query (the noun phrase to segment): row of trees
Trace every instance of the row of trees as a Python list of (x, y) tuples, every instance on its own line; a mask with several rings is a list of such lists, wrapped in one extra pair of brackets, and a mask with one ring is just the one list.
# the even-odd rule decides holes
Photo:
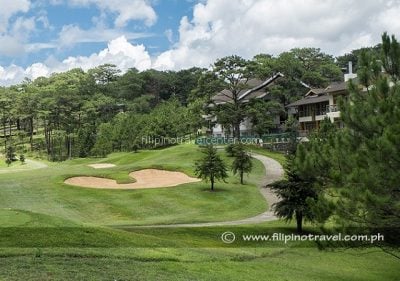
[[(210, 188), (212, 192), (214, 189), (215, 181), (225, 181), (228, 176), (227, 170), (228, 171), (226, 163), (222, 159), (215, 148), (211, 145), (207, 145), (207, 146), (203, 148), (203, 157), (195, 162), (195, 172), (198, 177), (207, 181), (210, 182)], [(240, 183), (244, 184), (244, 173), (250, 173), (252, 169), (252, 163), (250, 154), (246, 150), (244, 145), (240, 143), (236, 143), (238, 144), (233, 144), (229, 150), (228, 155), (234, 158), (231, 167), (233, 174), (238, 174), (240, 178)]]
[(55, 74), (48, 78), (41, 77), (33, 81), (26, 81), (22, 84), (6, 88), (0, 88), (1, 136), (4, 141), (4, 149), (9, 146), (23, 146), (33, 151), (45, 151), (50, 160), (62, 160), (76, 156), (87, 156), (96, 142), (100, 130), (110, 124), (122, 112), (139, 115), (149, 114), (158, 105), (169, 99), (173, 99), (179, 102), (179, 107), (186, 102), (186, 98), (198, 79), (196, 73), (199, 69), (186, 70), (179, 72), (160, 72), (152, 70), (140, 73), (132, 69), (120, 77), (116, 66), (110, 65), (102, 65), (85, 73), (80, 69), (76, 69), (63, 73)]
[[(312, 87), (322, 87), (333, 81), (341, 80), (341, 69), (332, 57), (314, 48), (302, 48), (285, 52), (276, 57), (263, 54), (255, 56), (252, 60), (246, 60), (237, 56), (230, 56), (217, 60), (210, 69), (194, 68), (178, 71), (162, 71), (150, 70), (142, 72), (132, 69), (123, 74), (113, 65), (105, 64), (85, 72), (80, 69), (73, 69), (63, 73), (53, 74), (50, 78), (41, 77), (32, 81), (26, 80), (20, 84), (0, 89), (0, 136), (4, 141), (4, 148), (10, 145), (45, 153), (51, 161), (62, 160), (73, 157), (84, 157), (88, 155), (102, 155), (114, 150), (132, 150), (137, 148), (137, 137), (144, 134), (148, 137), (172, 137), (178, 134), (188, 134), (203, 126), (208, 126), (200, 116), (211, 113), (217, 116), (218, 122), (231, 129), (238, 135), (237, 125), (246, 117), (250, 118), (254, 126), (253, 130), (260, 135), (268, 132), (272, 127), (272, 116), (279, 114), (284, 115), (284, 106), (303, 95), (307, 90), (304, 85)], [(236, 94), (250, 78), (264, 79), (277, 72), (285, 73), (285, 77), (281, 79), (270, 89), (269, 101), (254, 100), (245, 105), (235, 102), (216, 107), (204, 106), (209, 104), (213, 95), (223, 89), (229, 89)], [(160, 112), (174, 105), (176, 110), (166, 117), (166, 113)], [(123, 141), (117, 135), (124, 134)], [(151, 117), (145, 115), (157, 115), (159, 118)], [(164, 126), (160, 133), (159, 125)], [(167, 102), (172, 105), (161, 105)], [(112, 144), (108, 143), (112, 138)], [(143, 128), (142, 123), (147, 125)]]

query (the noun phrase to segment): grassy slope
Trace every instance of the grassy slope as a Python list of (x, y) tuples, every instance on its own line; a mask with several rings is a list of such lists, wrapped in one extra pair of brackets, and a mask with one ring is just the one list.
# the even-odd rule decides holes
[[(352, 280), (356, 281), (367, 280), (397, 280), (400, 273), (399, 261), (376, 248), (358, 249), (334, 249), (321, 251), (311, 244), (303, 248), (298, 244), (279, 245), (263, 243), (255, 246), (235, 248), (222, 244), (219, 240), (219, 234), (228, 230), (238, 230), (232, 227), (215, 227), (196, 229), (138, 229), (127, 232), (105, 228), (82, 228), (73, 223), (49, 216), (15, 210), (1, 210), (0, 215), (1, 221), (10, 226), (20, 225), (25, 227), (16, 227), (0, 228), (1, 239), (0, 244), (0, 280), (222, 280), (305, 280)], [(279, 222), (264, 223), (258, 228), (266, 232), (279, 230), (283, 232), (289, 232), (294, 229)], [(250, 230), (253, 226), (242, 226)], [(44, 223), (47, 227), (37, 228)]]
[(5, 161), (5, 159), (4, 157), (0, 157), (0, 169), (5, 171), (7, 170), (11, 170), (16, 168), (20, 168), (18, 167), (23, 166), (20, 161), (13, 161), (10, 165), (10, 166), (7, 165)]
[[(135, 213), (134, 223), (150, 223), (167, 220), (174, 221), (189, 221), (193, 219), (205, 219), (210, 211), (210, 218), (223, 218), (218, 212), (232, 212), (232, 208), (237, 207), (236, 200), (241, 204), (236, 214), (243, 216), (251, 207), (249, 202), (260, 200), (255, 187), (244, 187), (233, 184), (219, 184), (217, 188), (225, 190), (214, 194), (204, 191), (206, 187), (193, 185), (159, 190), (154, 193), (150, 190), (126, 192), (101, 191), (64, 186), (61, 182), (66, 175), (83, 174), (94, 174), (112, 177), (124, 177), (122, 172), (155, 165), (172, 169), (176, 168), (192, 174), (192, 159), (200, 156), (192, 147), (176, 147), (166, 150), (133, 154), (113, 154), (107, 159), (86, 160), (80, 159), (61, 164), (52, 164), (50, 168), (31, 172), (0, 175), (0, 238), (0, 280), (296, 280), (397, 280), (400, 273), (399, 261), (375, 248), (363, 249), (341, 249), (321, 251), (311, 244), (305, 248), (295, 244), (283, 245), (265, 244), (254, 247), (243, 246), (234, 248), (220, 243), (221, 232), (238, 229), (231, 227), (220, 227), (185, 229), (133, 229), (126, 231), (104, 227), (86, 227), (82, 223), (102, 224), (109, 221), (113, 223), (119, 220), (124, 223), (128, 217)], [(278, 221), (262, 224), (258, 230), (291, 232), (294, 228)], [(108, 162), (115, 163), (119, 166), (109, 171), (92, 169), (85, 166), (88, 162)], [(256, 173), (249, 181), (257, 181), (261, 176), (262, 166), (256, 161)], [(253, 194), (258, 196), (252, 198), (242, 198)], [(237, 182), (236, 178), (230, 178), (230, 182)], [(142, 212), (135, 212), (139, 205)], [(242, 226), (251, 230), (253, 226)], [(266, 207), (262, 203), (260, 210)]]
[(253, 249), (247, 253), (242, 250), (236, 250), (225, 251), (209, 249), (190, 249), (178, 251), (162, 249), (146, 250), (146, 252), (137, 249), (135, 255), (122, 255), (112, 258), (94, 252), (92, 254), (66, 253), (59, 255), (42, 253), (30, 254), (5, 258), (0, 258), (0, 277), (4, 280), (144, 280), (243, 280), (308, 281), (312, 280), (331, 281), (368, 280), (373, 281), (377, 280), (396, 281), (399, 275), (398, 262), (376, 250), (370, 251), (367, 256), (365, 252), (349, 251), (328, 253), (319, 251), (315, 249), (304, 249), (300, 252), (296, 249), (275, 249), (263, 250)]
[[(177, 187), (142, 190), (100, 190), (70, 186), (63, 184), (64, 179), (70, 176), (83, 175), (94, 175), (113, 178), (121, 182), (129, 180), (128, 173), (133, 170), (151, 167), (183, 171), (193, 176), (193, 161), (201, 156), (198, 149), (191, 145), (183, 145), (155, 151), (144, 151), (136, 154), (116, 153), (105, 159), (82, 159), (52, 164), (46, 169), (42, 169), (31, 172), (23, 172), (7, 174), (0, 174), (0, 206), (46, 214), (78, 222), (100, 225), (125, 224), (153, 224), (187, 222), (198, 222), (237, 219), (247, 217), (258, 214), (266, 209), (266, 205), (257, 188), (256, 184), (262, 176), (263, 171), (261, 163), (255, 160), (255, 170), (247, 179), (248, 185), (239, 185), (237, 177), (230, 177), (227, 183), (220, 183), (216, 185), (217, 192), (212, 193), (208, 192), (208, 184), (203, 182), (182, 185)], [(104, 170), (96, 170), (85, 165), (95, 162), (107, 162), (117, 164), (115, 168)]]

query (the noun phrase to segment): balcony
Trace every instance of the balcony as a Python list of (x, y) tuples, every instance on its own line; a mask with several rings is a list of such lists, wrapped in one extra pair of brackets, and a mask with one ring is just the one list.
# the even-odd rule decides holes
[(329, 107), (328, 105), (328, 111), (327, 116), (332, 122), (336, 121), (334, 120), (340, 118), (340, 111), (338, 105), (330, 105)]
[(339, 106), (335, 104), (333, 105), (328, 105), (327, 107), (327, 111), (328, 113), (333, 112), (339, 112), (340, 110), (339, 111)]

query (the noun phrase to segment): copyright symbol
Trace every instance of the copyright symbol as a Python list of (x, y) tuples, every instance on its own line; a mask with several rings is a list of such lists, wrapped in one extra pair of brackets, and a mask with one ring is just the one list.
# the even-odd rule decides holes
[(234, 242), (236, 238), (234, 233), (232, 232), (225, 232), (221, 235), (221, 239), (224, 243), (229, 244), (233, 243)]

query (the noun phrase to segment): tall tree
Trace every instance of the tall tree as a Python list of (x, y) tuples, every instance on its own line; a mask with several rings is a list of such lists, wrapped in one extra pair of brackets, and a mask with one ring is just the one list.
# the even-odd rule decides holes
[(303, 221), (305, 220), (314, 221), (314, 216), (310, 202), (318, 199), (318, 192), (315, 186), (315, 177), (301, 174), (297, 168), (295, 155), (289, 155), (286, 162), (285, 171), (287, 179), (282, 180), (272, 183), (269, 187), (276, 193), (280, 200), (272, 206), (275, 208), (275, 214), (279, 217), (287, 221), (295, 219), (298, 233), (303, 231)]
[(390, 37), (385, 33), (382, 37), (382, 50), (381, 57), (377, 58), (369, 52), (363, 52), (358, 61), (359, 84), (350, 83), (349, 87), (350, 95), (348, 100), (342, 100), (340, 104), (342, 118), (345, 128), (327, 137), (328, 141), (321, 143), (313, 148), (304, 146), (302, 166), (304, 173), (312, 173), (320, 176), (326, 187), (334, 188), (339, 196), (336, 202), (336, 214), (342, 223), (346, 225), (400, 229), (400, 192), (398, 178), (400, 167), (400, 100), (400, 86), (398, 82), (400, 75), (400, 46), (394, 36)]
[(240, 123), (245, 119), (245, 113), (244, 104), (239, 99), (240, 92), (244, 89), (248, 88), (247, 82), (253, 76), (252, 69), (248, 61), (238, 56), (230, 56), (219, 59), (213, 64), (213, 71), (221, 81), (225, 83), (225, 87), (230, 92), (225, 95), (230, 100), (226, 103), (218, 106), (220, 120), (223, 115), (232, 126), (232, 130), (234, 138), (240, 138)]
[(217, 153), (217, 151), (212, 145), (208, 145), (203, 151), (203, 158), (195, 162), (195, 172), (198, 177), (207, 181), (210, 181), (211, 186), (210, 187), (211, 191), (215, 190), (214, 189), (214, 185), (215, 181), (224, 181), (228, 177), (226, 165)]
[(259, 99), (252, 99), (248, 104), (246, 110), (246, 114), (250, 119), (252, 125), (252, 129), (260, 138), (264, 134), (270, 133), (270, 131), (276, 128), (275, 119), (280, 116), (285, 114), (284, 107), (279, 102), (275, 101), (267, 101)]
[[(400, 227), (400, 191), (398, 181), (398, 172), (400, 168), (400, 110), (400, 86), (397, 81), (400, 76), (400, 45), (394, 36), (390, 37), (385, 33), (382, 37), (382, 52), (379, 62), (372, 56), (364, 54), (359, 61), (360, 80), (363, 84), (361, 88), (353, 84), (350, 88), (350, 98), (348, 103), (343, 102), (341, 106), (341, 113), (344, 124), (347, 128), (338, 138), (337, 145), (333, 147), (335, 154), (340, 155), (339, 167), (342, 171), (335, 179), (343, 186), (341, 194), (343, 199), (339, 201), (340, 206), (338, 209), (342, 217), (374, 227)], [(386, 73), (381, 73), (380, 60)]]
[(295, 48), (289, 51), (281, 53), (274, 61), (274, 69), (283, 73), (285, 77), (279, 80), (274, 87), (271, 87), (270, 95), (284, 105), (288, 104), (303, 97), (306, 92), (311, 88), (325, 88), (331, 82), (342, 80), (342, 73), (340, 68), (336, 65), (333, 57), (322, 52), (317, 48)]
[(234, 159), (232, 165), (232, 170), (234, 174), (239, 174), (240, 178), (240, 183), (244, 185), (244, 174), (247, 173), (247, 174), (251, 172), (253, 167), (250, 154), (246, 151), (244, 145), (240, 143), (239, 143), (234, 146)]
[(12, 101), (10, 94), (4, 91), (1, 93), (0, 100), (0, 116), (2, 129), (2, 133), (4, 140), (4, 148), (6, 149), (8, 140), (11, 136), (11, 131), (8, 130), (9, 125), (11, 122)]

